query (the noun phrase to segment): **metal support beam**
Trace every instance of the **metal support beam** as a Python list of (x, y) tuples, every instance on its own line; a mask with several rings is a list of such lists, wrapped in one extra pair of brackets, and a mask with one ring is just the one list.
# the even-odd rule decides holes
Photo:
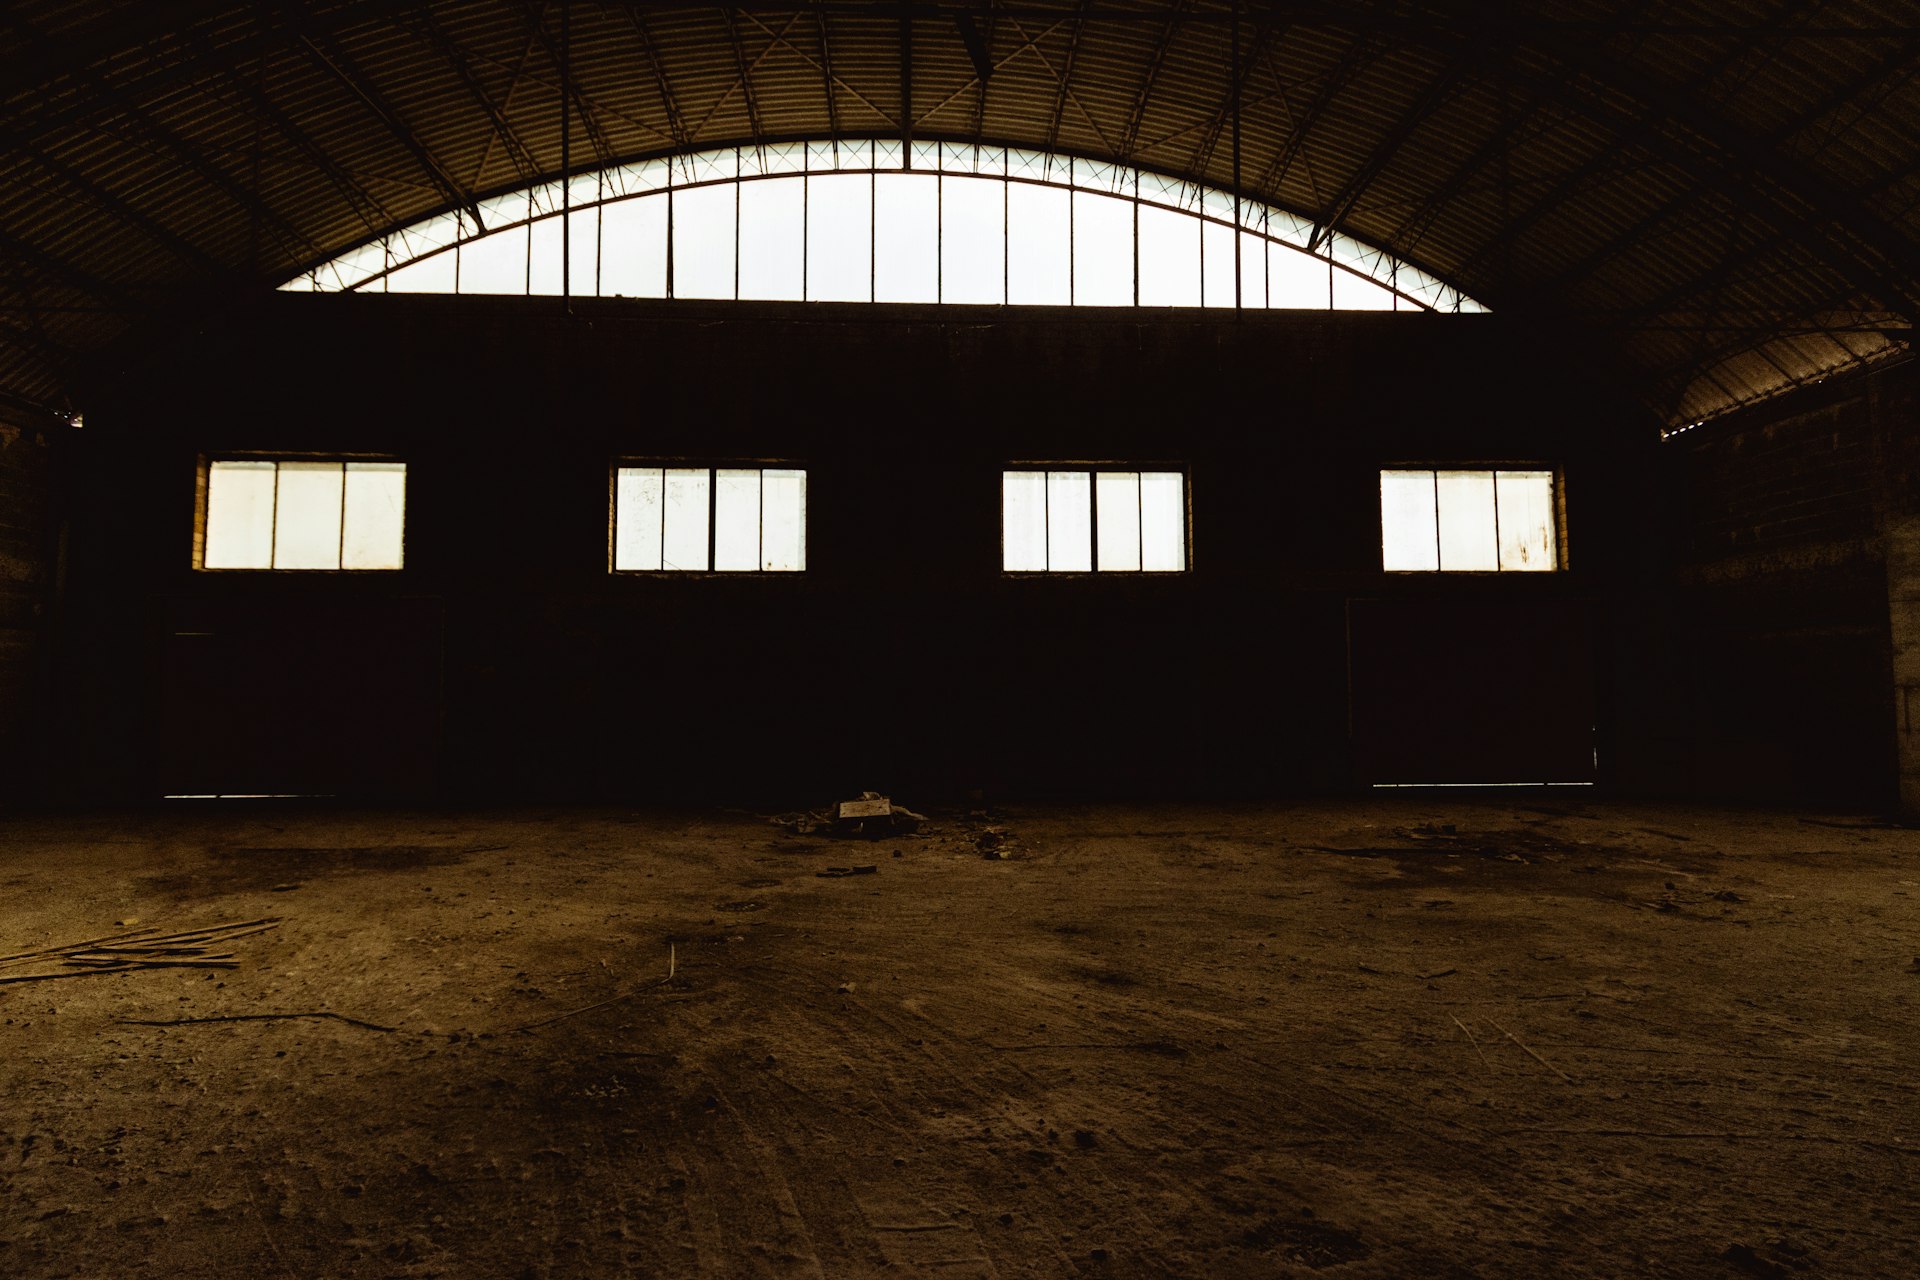
[(52, 156), (33, 148), (26, 148), (23, 153), (52, 175), (80, 193), (85, 199), (110, 216), (132, 228), (191, 268), (217, 278), (230, 275), (229, 269), (208, 253), (107, 189)]
[(1308, 245), (1309, 252), (1317, 251), (1331, 232), (1345, 222), (1386, 167), (1441, 104), (1451, 98), (1465, 82), (1467, 65), (1458, 58), (1451, 59), (1428, 84), (1414, 104), (1403, 112), (1397, 124), (1369, 153), (1363, 162), (1320, 207)]
[(757, 140), (764, 136), (762, 131), (753, 84), (734, 12), (728, 9), (723, 11), (729, 41), (734, 57), (740, 87), (748, 120), (750, 136)]
[[(570, 101), (600, 165), (610, 164), (617, 158), (593, 112), (592, 104), (583, 92), (572, 70), (571, 59), (564, 50), (556, 47), (545, 30), (543, 15), (544, 5), (538, 8), (529, 3), (523, 5), (528, 15), (533, 36), (547, 54), (556, 70), (561, 97)], [(571, 0), (562, 0), (563, 21), (570, 21)], [(729, 27), (732, 28), (732, 17), (729, 13)]]
[(684, 118), (664, 71), (650, 33), (639, 12), (629, 7), (626, 12), (649, 68), (668, 123), (667, 132), (682, 149), (691, 145), (692, 138), (684, 123)]
[[(508, 155), (521, 179), (530, 182), (540, 174), (541, 169), (527, 146), (506, 116), (504, 106), (495, 101), (464, 52), (455, 44), (429, 9), (422, 9), (417, 16), (416, 29), (452, 69), (468, 96), (492, 124), (494, 136)], [(480, 171), (476, 171), (474, 180), (479, 181), (485, 166), (484, 160)]]
[(1162, 27), (1145, 69), (1131, 109), (1126, 127), (1121, 135), (1118, 157), (1123, 164), (1133, 164), (1137, 152), (1139, 133), (1154, 88), (1166, 57), (1192, 0), (1177, 0)]
[(1086, 27), (1087, 0), (1080, 0), (1078, 20), (1072, 23), (1069, 34), (1069, 40), (1063, 67), (1057, 72), (1059, 85), (1046, 139), (1046, 150), (1056, 150), (1066, 105), (1070, 98), (1073, 73), (1081, 40)]
[(445, 166), (431, 154), (397, 112), (371, 83), (348, 54), (325, 34), (317, 33), (300, 35), (298, 42), (320, 66), (342, 83), (381, 123), (392, 137), (402, 145), (428, 180), (451, 204), (465, 209), (473, 218), (477, 229), (484, 232), (485, 223), (473, 193), (462, 186)]

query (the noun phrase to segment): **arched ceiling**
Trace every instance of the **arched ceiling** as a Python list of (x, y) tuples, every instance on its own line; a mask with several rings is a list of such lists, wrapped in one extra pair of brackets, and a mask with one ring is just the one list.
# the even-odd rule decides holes
[(1567, 325), (1570, 341), (1602, 346), (1661, 419), (1676, 427), (1852, 364), (1904, 355), (1920, 305), (1920, 18), (1910, 0), (959, 0), (675, 6), (624, 0), (11, 0), (0, 21), (0, 393), (14, 406), (84, 407), (89, 382), (140, 336), (228, 307), (365, 238), (543, 176), (681, 148), (827, 135), (981, 139), (1118, 160), (1242, 191), (1383, 247), (1503, 311)]

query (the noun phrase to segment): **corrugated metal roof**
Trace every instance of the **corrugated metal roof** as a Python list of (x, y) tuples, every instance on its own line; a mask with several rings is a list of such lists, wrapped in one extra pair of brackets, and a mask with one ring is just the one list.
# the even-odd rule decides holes
[[(1840, 368), (1905, 352), (1920, 302), (1920, 18), (1909, 0), (1548, 0), (1506, 7), (1460, 0), (1240, 0), (962, 0), (908, 5), (840, 0), (691, 7), (618, 0), (286, 0), (14, 0), (0, 29), (0, 309), (0, 394), (50, 406), (84, 402), (90, 369), (114, 344), (274, 284), (369, 237), (561, 171), (562, 84), (575, 96), (569, 160), (578, 169), (686, 148), (803, 137), (892, 135), (989, 141), (1119, 160), (1231, 189), (1237, 101), (1241, 190), (1387, 249), (1502, 311), (1580, 327), (1608, 348), (1662, 418), (1677, 426)], [(983, 83), (959, 26), (964, 18), (983, 38), (992, 72)], [(911, 105), (903, 119), (903, 21), (911, 14)]]

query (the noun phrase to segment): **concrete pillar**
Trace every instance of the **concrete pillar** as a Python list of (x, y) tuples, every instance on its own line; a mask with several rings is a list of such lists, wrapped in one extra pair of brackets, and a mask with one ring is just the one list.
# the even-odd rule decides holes
[(1901, 809), (1910, 816), (1920, 816), (1920, 515), (1906, 515), (1889, 520), (1887, 531), (1886, 575), (1888, 584), (1892, 676), (1895, 712), (1898, 781)]

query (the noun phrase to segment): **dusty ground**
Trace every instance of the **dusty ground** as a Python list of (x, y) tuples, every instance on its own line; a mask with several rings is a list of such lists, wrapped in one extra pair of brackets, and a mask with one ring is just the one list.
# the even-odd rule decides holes
[[(789, 834), (753, 815), (559, 811), (487, 815), (356, 813), (249, 807), (9, 821), (0, 831), (0, 956), (152, 925), (167, 932), (278, 915), (278, 928), (231, 942), (237, 969), (159, 969), (0, 985), (0, 1273), (12, 1277), (748, 1276), (1895, 1277), (1920, 1275), (1920, 972), (1920, 833), (1856, 820), (1581, 804), (1010, 810), (1008, 860), (982, 857), (979, 821), (938, 814), (931, 834), (860, 846)], [(376, 1025), (310, 1017), (148, 1026), (126, 1022), (321, 1011)], [(873, 875), (821, 879), (817, 870), (876, 863)], [(0, 977), (65, 970), (43, 961), (0, 967)]]

